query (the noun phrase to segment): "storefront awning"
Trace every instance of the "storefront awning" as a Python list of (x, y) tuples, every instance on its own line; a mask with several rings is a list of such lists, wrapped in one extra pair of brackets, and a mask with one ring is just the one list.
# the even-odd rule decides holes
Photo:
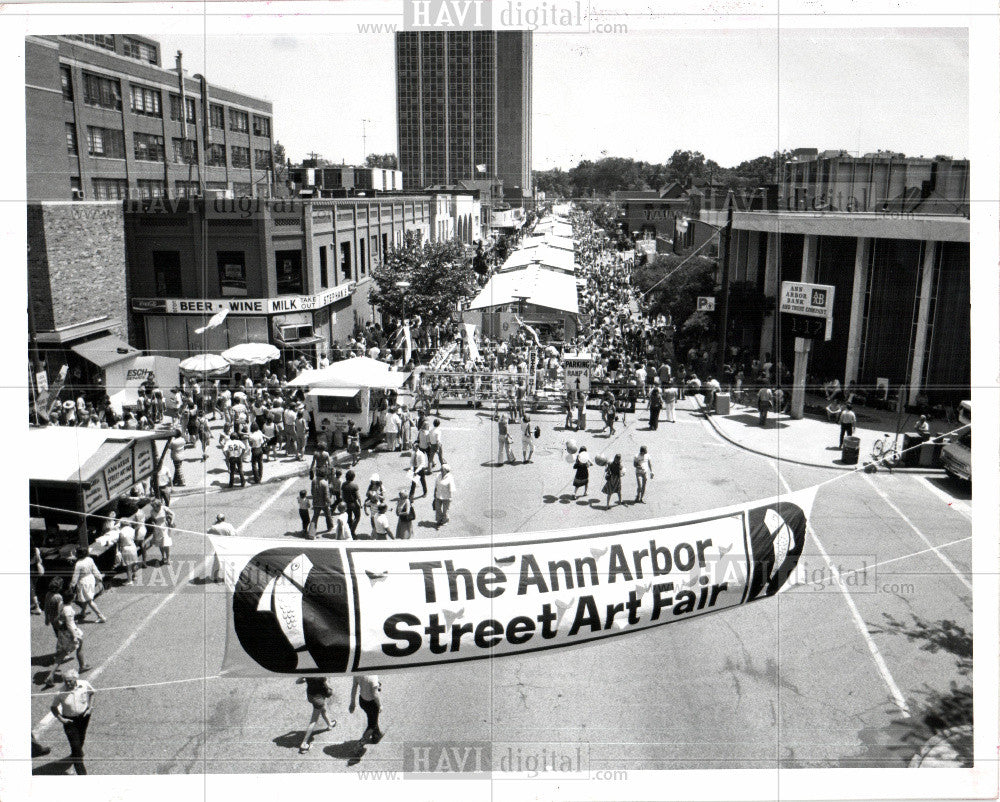
[(317, 344), (324, 341), (324, 337), (317, 335), (312, 335), (304, 337), (284, 340), (278, 337), (275, 338), (276, 342), (285, 347), (304, 347)]
[(519, 304), (522, 300), (528, 304), (574, 314), (579, 312), (577, 285), (574, 275), (534, 265), (522, 269), (495, 273), (468, 309), (483, 309), (511, 304)]
[(141, 352), (131, 346), (119, 337), (111, 335), (71, 346), (72, 351), (98, 367), (103, 369), (110, 365), (138, 356)]

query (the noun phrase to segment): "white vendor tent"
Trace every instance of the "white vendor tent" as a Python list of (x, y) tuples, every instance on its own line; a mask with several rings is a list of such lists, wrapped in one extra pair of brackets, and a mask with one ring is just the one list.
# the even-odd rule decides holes
[(399, 389), (410, 375), (406, 372), (391, 371), (388, 364), (368, 357), (356, 357), (334, 363), (328, 367), (320, 369), (303, 371), (287, 384), (291, 387), (366, 387), (384, 389)]
[(571, 274), (531, 265), (521, 269), (505, 271), (494, 274), (483, 289), (470, 305), (469, 310), (484, 309), (511, 304), (525, 303), (575, 314), (579, 313), (576, 278)]
[(522, 268), (531, 265), (536, 265), (570, 273), (575, 272), (574, 252), (547, 246), (529, 248), (521, 248), (512, 253), (499, 269), (501, 273)]

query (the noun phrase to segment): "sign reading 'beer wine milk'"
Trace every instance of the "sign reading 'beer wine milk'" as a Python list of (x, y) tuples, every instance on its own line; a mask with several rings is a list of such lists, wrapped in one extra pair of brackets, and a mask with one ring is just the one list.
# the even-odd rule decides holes
[(223, 675), (246, 676), (265, 673), (338, 674), (372, 672), (514, 654), (570, 646), (679, 621), (774, 595), (788, 583), (801, 553), (815, 488), (774, 499), (677, 518), (536, 534), (424, 541), (321, 541), (291, 545), (253, 538), (210, 537), (222, 565), (231, 600)]

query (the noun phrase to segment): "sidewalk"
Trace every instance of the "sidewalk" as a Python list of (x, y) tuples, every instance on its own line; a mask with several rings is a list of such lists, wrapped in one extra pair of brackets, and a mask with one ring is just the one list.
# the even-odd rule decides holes
[[(821, 397), (807, 395), (805, 416), (797, 421), (786, 414), (769, 413), (766, 427), (760, 427), (757, 408), (733, 403), (729, 415), (710, 414), (705, 417), (717, 434), (730, 443), (747, 451), (786, 462), (852, 472), (870, 461), (873, 443), (887, 433), (894, 435), (897, 425), (897, 413), (863, 407), (854, 407), (858, 418), (853, 436), (860, 438), (860, 453), (857, 465), (843, 463), (839, 446), (839, 425), (827, 420)], [(918, 415), (903, 413), (898, 420), (901, 430), (899, 444), (902, 449), (902, 434), (912, 430), (918, 420)], [(899, 467), (892, 470), (913, 473), (939, 473), (942, 469), (929, 467)], [(932, 421), (932, 436), (948, 431), (951, 427), (944, 421)], [(700, 395), (696, 397), (697, 406), (704, 412), (704, 399)]]

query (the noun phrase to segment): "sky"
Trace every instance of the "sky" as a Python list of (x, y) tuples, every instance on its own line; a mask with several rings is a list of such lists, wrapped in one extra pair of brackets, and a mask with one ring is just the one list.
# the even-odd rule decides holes
[[(912, 155), (968, 155), (969, 83), (968, 36), (962, 29), (838, 29), (818, 30), (764, 29), (644, 31), (621, 34), (535, 34), (533, 52), (533, 169), (570, 168), (580, 160), (612, 155), (664, 163), (675, 149), (698, 150), (725, 167), (777, 150), (805, 147), (865, 152), (886, 148)], [(162, 65), (172, 68), (176, 49), (183, 49), (185, 68), (191, 73), (203, 72), (211, 83), (264, 98), (274, 103), (274, 133), (294, 162), (313, 152), (333, 161), (359, 162), (367, 152), (396, 152), (394, 56), (392, 35), (279, 35), (201, 36), (149, 33), (162, 43)]]

